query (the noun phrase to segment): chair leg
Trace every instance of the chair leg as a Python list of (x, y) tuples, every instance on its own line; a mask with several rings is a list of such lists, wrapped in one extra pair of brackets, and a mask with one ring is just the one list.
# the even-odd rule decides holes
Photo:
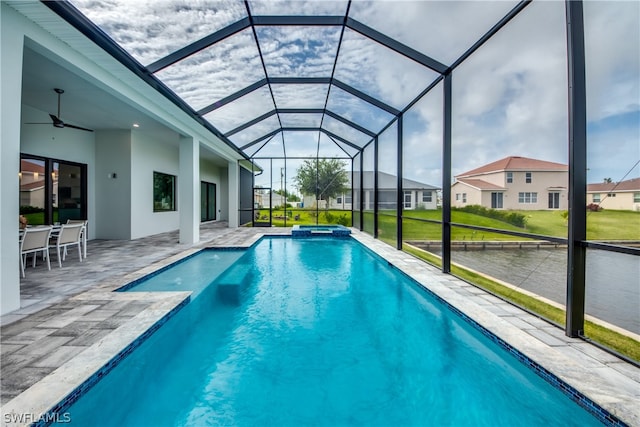
[(20, 262), (21, 274), (24, 279), (25, 276), (25, 266), (24, 266), (26, 259), (26, 255), (22, 255), (21, 253), (20, 258)]
[(48, 270), (51, 270), (50, 259), (50, 255), (49, 250), (48, 248), (43, 251), (44, 252), (46, 252), (46, 258)]
[(61, 256), (60, 247), (61, 246), (57, 246), (57, 255), (60, 269), (61, 268), (62, 268)]
[(83, 259), (82, 252), (81, 244), (82, 243), (78, 242), (78, 247), (79, 259), (81, 263)]

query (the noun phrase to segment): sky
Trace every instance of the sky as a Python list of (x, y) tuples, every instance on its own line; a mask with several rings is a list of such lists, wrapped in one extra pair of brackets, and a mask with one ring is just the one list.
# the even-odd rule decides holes
[[(568, 137), (566, 41), (564, 1), (535, 1), (453, 72), (453, 143), (452, 164), (453, 176), (508, 156), (521, 156), (568, 164)], [(270, 77), (333, 77), (401, 111), (438, 77), (437, 73), (380, 45), (354, 31), (346, 29), (339, 49), (340, 27), (287, 27), (246, 29), (155, 74), (197, 111), (265, 77), (265, 67)], [(640, 177), (640, 41), (640, 1), (584, 1), (585, 20), (588, 135), (588, 183)], [(244, 3), (236, 0), (203, 1), (187, 0), (72, 0), (77, 7), (145, 66), (184, 46), (247, 16)], [(348, 16), (444, 64), (450, 65), (517, 3), (516, 1), (353, 1)], [(334, 86), (320, 85), (268, 85), (204, 116), (223, 133), (274, 109), (274, 99), (278, 108), (326, 108), (377, 134), (394, 116)], [(442, 180), (442, 84), (438, 85), (404, 114), (404, 177), (434, 185)], [(361, 147), (371, 138), (331, 117), (315, 115), (275, 115), (229, 138), (240, 147), (281, 126), (322, 126)], [(322, 155), (352, 156), (353, 149), (342, 150), (325, 135), (317, 132), (287, 132), (246, 149), (250, 156), (266, 143), (257, 156), (315, 156), (319, 140)], [(305, 14), (310, 15), (344, 15), (348, 3), (344, 1), (276, 1), (248, 2), (253, 15)], [(394, 173), (393, 149), (397, 132), (395, 125), (382, 135), (380, 169)], [(276, 161), (274, 176), (278, 189), (283, 162)], [(257, 50), (256, 34), (264, 60), (264, 69)], [(289, 170), (287, 179), (289, 188), (295, 171)], [(289, 169), (297, 167), (299, 160), (288, 161)]]

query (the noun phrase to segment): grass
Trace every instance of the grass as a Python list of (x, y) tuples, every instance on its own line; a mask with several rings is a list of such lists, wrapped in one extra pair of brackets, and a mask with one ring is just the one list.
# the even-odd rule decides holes
[[(554, 323), (561, 326), (565, 326), (566, 314), (564, 310), (534, 297), (516, 290), (461, 266), (452, 265), (451, 270), (452, 274), (466, 281), (514, 303), (519, 306), (537, 314)], [(585, 337), (597, 342), (635, 361), (640, 363), (640, 342), (632, 338), (609, 329), (604, 326), (589, 320), (585, 320), (584, 331)], [(440, 257), (410, 245), (404, 245), (403, 250), (433, 265), (441, 267), (441, 261)]]
[[(337, 224), (340, 217), (343, 217), (346, 225), (350, 227), (352, 216), (351, 211), (335, 210), (328, 210), (330, 220), (327, 217), (327, 211), (323, 210), (316, 211), (315, 209), (287, 209), (286, 220), (286, 226), (290, 227), (294, 225), (303, 225), (328, 224)], [(274, 210), (272, 212), (272, 226), (285, 227), (285, 211), (282, 209)], [(269, 209), (262, 209), (258, 211), (260, 216), (267, 219), (269, 215)], [(300, 215), (298, 219), (295, 219), (296, 215)]]

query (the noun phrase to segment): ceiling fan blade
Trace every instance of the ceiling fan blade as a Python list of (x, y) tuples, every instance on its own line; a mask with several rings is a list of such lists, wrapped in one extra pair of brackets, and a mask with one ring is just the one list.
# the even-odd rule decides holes
[(51, 123), (49, 122), (46, 123), (42, 122), (26, 122), (23, 124), (32, 124), (47, 125), (51, 125)]
[(64, 127), (76, 129), (91, 132), (95, 132), (91, 129), (85, 128), (78, 126), (66, 123), (65, 122)]
[(65, 125), (63, 121), (61, 120), (56, 116), (52, 114), (49, 114), (49, 115), (52, 120), (54, 128), (55, 127), (61, 128), (65, 127)]

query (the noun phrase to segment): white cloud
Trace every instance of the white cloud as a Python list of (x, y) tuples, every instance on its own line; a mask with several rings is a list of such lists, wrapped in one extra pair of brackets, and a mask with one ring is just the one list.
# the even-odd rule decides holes
[[(517, 155), (567, 163), (568, 152), (566, 35), (564, 1), (535, 1), (453, 72), (453, 166), (455, 174), (507, 156)], [(620, 124), (619, 117), (637, 117), (640, 106), (640, 3), (636, 1), (588, 1), (584, 2), (585, 18), (588, 97), (587, 104), (590, 125), (611, 127), (590, 136), (589, 144), (599, 144), (590, 151), (590, 168), (600, 175), (619, 177), (622, 168), (616, 164), (621, 158), (638, 159), (639, 123)], [(78, 0), (73, 3), (143, 63), (148, 63), (246, 16), (243, 2), (236, 1), (161, 0), (153, 2), (117, 0), (96, 1)], [(365, 2), (353, 1), (350, 16), (442, 62), (451, 63), (515, 5), (514, 1), (441, 1)], [(246, 31), (157, 74), (196, 110), (265, 77), (251, 31)], [(348, 29), (340, 49), (336, 78), (401, 109), (436, 78), (432, 71)], [(267, 68), (273, 76), (331, 76), (339, 32), (333, 27), (257, 28)], [(405, 175), (427, 183), (438, 183), (441, 175), (442, 106), (441, 85), (405, 117)], [(268, 88), (263, 88), (207, 115), (213, 125), (225, 132), (274, 108)], [(376, 132), (389, 122), (392, 116), (335, 87), (331, 89), (327, 108)], [(253, 14), (343, 14), (347, 2), (325, 1), (271, 1), (249, 2)], [(323, 108), (326, 95), (326, 85), (274, 85), (273, 90), (279, 108)], [(278, 143), (272, 142), (261, 153), (278, 152)], [(285, 143), (295, 142), (299, 136), (285, 135)]]

